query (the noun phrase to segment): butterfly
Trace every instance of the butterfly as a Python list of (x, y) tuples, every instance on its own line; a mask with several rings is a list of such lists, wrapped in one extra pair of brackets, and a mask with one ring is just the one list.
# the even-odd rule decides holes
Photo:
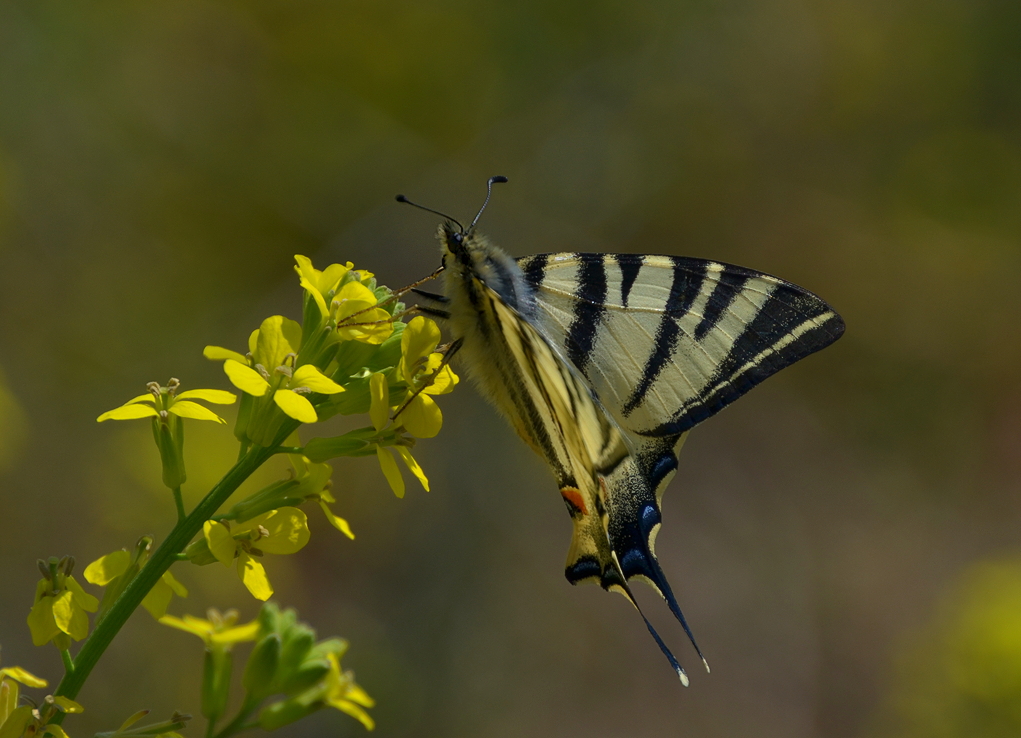
[(685, 686), (689, 683), (685, 671), (639, 607), (629, 583), (637, 578), (652, 586), (682, 626), (708, 672), (708, 666), (655, 555), (655, 540), (661, 524), (660, 498), (677, 468), (677, 455), (689, 431), (776, 372), (837, 340), (845, 330), (843, 320), (829, 305), (809, 291), (765, 273), (710, 260), (658, 255), (572, 253), (540, 254), (514, 259), (474, 229), (496, 183), (508, 181), (503, 177), (490, 178), (486, 201), (468, 228), (443, 213), (415, 205), (446, 218), (438, 229), (445, 286), (444, 295), (414, 290), (431, 303), (418, 309), (445, 320), (453, 336), (447, 355), (456, 353), (476, 385), (551, 468), (574, 526), (565, 572), (570, 583), (596, 582), (606, 590), (622, 593), (637, 609), (654, 639)]

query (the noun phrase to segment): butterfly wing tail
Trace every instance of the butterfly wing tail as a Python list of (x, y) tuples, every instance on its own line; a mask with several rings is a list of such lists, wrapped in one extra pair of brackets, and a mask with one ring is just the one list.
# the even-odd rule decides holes
[[(568, 580), (573, 584), (592, 582), (597, 583), (605, 590), (622, 594), (638, 611), (650, 633), (684, 686), (689, 684), (688, 676), (677, 660), (643, 612), (632, 592), (627, 580), (628, 576), (623, 570), (619, 560), (610, 546), (604, 522), (600, 522), (597, 516), (574, 516), (575, 525), (565, 573)], [(667, 584), (665, 589), (672, 601), (673, 597)], [(688, 629), (681, 615), (684, 628)]]
[(654, 551), (654, 543), (662, 518), (660, 503), (663, 491), (676, 471), (677, 465), (677, 453), (686, 436), (682, 435), (667, 438), (643, 440), (637, 450), (606, 478), (606, 483), (610, 493), (607, 497), (612, 513), (608, 518), (607, 532), (610, 544), (619, 562), (620, 571), (625, 580), (640, 578), (658, 592), (685, 631), (708, 672), (709, 666), (660, 566)]

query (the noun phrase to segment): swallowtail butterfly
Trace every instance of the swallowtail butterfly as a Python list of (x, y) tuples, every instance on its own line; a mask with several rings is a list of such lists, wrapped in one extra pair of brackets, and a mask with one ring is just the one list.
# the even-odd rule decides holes
[(420, 310), (445, 319), (454, 337), (449, 352), (457, 351), (469, 375), (525, 441), (549, 464), (574, 525), (565, 574), (570, 583), (597, 582), (606, 590), (622, 593), (638, 610), (653, 637), (685, 686), (689, 682), (684, 670), (637, 605), (629, 581), (643, 579), (661, 595), (709, 669), (655, 556), (654, 545), (661, 521), (660, 499), (677, 466), (677, 454), (689, 431), (771, 375), (840, 338), (845, 323), (830, 306), (809, 291), (765, 273), (713, 261), (686, 257), (626, 254), (558, 253), (513, 258), (475, 231), (478, 215), (468, 228), (435, 210), (447, 220), (440, 227), (445, 295), (415, 290), (431, 303)]

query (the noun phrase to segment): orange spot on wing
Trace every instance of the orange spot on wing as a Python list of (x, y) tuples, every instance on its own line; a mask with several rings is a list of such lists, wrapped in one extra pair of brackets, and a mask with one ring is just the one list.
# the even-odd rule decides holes
[(580, 511), (582, 514), (587, 515), (588, 513), (584, 500), (577, 488), (569, 487), (563, 487), (560, 491), (564, 499), (576, 509)]

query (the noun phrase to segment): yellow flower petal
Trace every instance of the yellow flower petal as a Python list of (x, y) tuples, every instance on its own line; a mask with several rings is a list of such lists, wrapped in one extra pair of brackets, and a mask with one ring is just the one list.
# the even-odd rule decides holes
[(211, 552), (218, 561), (226, 566), (230, 566), (237, 550), (237, 545), (229, 529), (219, 521), (207, 520), (203, 525), (203, 533)]
[(329, 699), (328, 704), (333, 707), (344, 712), (360, 721), (368, 730), (373, 730), (375, 725), (373, 720), (362, 708), (350, 701), (343, 699)]
[(355, 536), (346, 520), (334, 514), (330, 509), (325, 501), (320, 500), (319, 505), (330, 523), (337, 529), (353, 540)]
[(305, 513), (298, 508), (290, 507), (283, 507), (276, 510), (265, 513), (247, 521), (236, 529), (238, 533), (248, 530), (254, 530), (260, 526), (268, 531), (269, 535), (258, 539), (253, 545), (264, 552), (274, 554), (291, 554), (297, 552), (308, 543), (310, 536)]
[(76, 641), (80, 641), (87, 636), (89, 623), (85, 611), (80, 607), (76, 607), (73, 594), (70, 590), (66, 590), (55, 598), (53, 605), (53, 615), (58, 628)]
[(301, 276), (311, 279), (315, 279), (315, 274), (317, 270), (315, 270), (310, 259), (303, 255), (293, 255), (296, 262), (295, 271)]
[(97, 418), (97, 422), (103, 422), (110, 419), (117, 420), (121, 420), (136, 419), (148, 417), (155, 417), (159, 414), (153, 406), (139, 403), (124, 405), (104, 413)]
[(33, 720), (33, 707), (30, 705), (22, 705), (11, 712), (0, 728), (0, 738), (20, 738)]
[(238, 558), (238, 573), (244, 584), (255, 598), (264, 601), (269, 599), (273, 595), (273, 590), (269, 582), (262, 564), (246, 553), (241, 551)]
[(325, 394), (334, 394), (345, 391), (343, 387), (327, 377), (316, 367), (310, 364), (305, 364), (294, 371), (291, 381), (291, 386), (294, 387), (298, 386), (307, 387), (313, 391)]
[(60, 632), (54, 618), (53, 611), (54, 597), (43, 597), (34, 604), (27, 619), (27, 623), (31, 632), (33, 644), (38, 647), (44, 645)]
[(99, 586), (105, 586), (118, 576), (124, 573), (131, 564), (131, 556), (127, 551), (122, 549), (106, 555), (90, 563), (84, 570), (84, 577), (89, 583)]
[(359, 685), (352, 683), (347, 687), (344, 698), (362, 706), (371, 708), (375, 706), (375, 700), (368, 695)]
[(388, 383), (385, 375), (381, 373), (375, 373), (370, 378), (369, 384), (370, 392), (370, 418), (376, 431), (381, 431), (386, 425), (389, 419), (389, 396)]
[(413, 398), (398, 417), (397, 421), (401, 423), (410, 434), (418, 438), (432, 438), (438, 434), (442, 426), (442, 413), (436, 402), (424, 394), (420, 394)]
[(232, 404), (236, 401), (237, 397), (234, 393), (222, 390), (210, 389), (199, 389), (195, 390), (189, 390), (176, 395), (177, 400), (190, 399), (197, 399), (209, 402), (215, 404), (220, 404), (227, 405)]
[(306, 278), (302, 277), (299, 281), (300, 286), (308, 292), (316, 302), (320, 310), (321, 315), (325, 317), (329, 314), (328, 307), (322, 294), (316, 286)]
[(225, 420), (207, 408), (194, 402), (185, 400), (176, 402), (169, 408), (168, 412), (184, 418), (189, 418), (199, 420), (206, 420), (226, 424)]
[[(250, 335), (248, 341), (249, 353), (254, 357), (256, 351), (260, 329), (255, 329)], [(242, 363), (248, 363), (247, 359)]]
[(203, 356), (210, 360), (232, 360), (247, 365), (248, 361), (247, 357), (235, 351), (220, 347), (211, 345), (205, 347), (203, 351)]
[(324, 270), (320, 274), (318, 282), (319, 287), (324, 293), (335, 290), (345, 275), (350, 271), (353, 265), (350, 261), (345, 265), (335, 263), (330, 265)]
[(410, 449), (404, 446), (395, 446), (396, 450), (412, 473), (421, 483), (425, 491), (429, 492), (429, 482), (421, 467), (412, 455)]
[(289, 389), (281, 389), (274, 393), (274, 401), (287, 416), (305, 423), (314, 423), (319, 420), (313, 405), (303, 396)]
[(146, 393), (135, 397), (125, 403), (125, 405), (132, 404), (140, 402), (146, 402), (155, 403), (155, 396), (151, 393)]
[(14, 667), (7, 667), (0, 669), (0, 676), (5, 676), (15, 680), (28, 687), (39, 688), (48, 686), (47, 680), (37, 677), (21, 667), (16, 666)]
[(187, 597), (188, 593), (187, 589), (175, 579), (168, 570), (153, 587), (142, 601), (142, 605), (155, 619), (159, 620), (164, 616), (173, 596)]
[(173, 596), (173, 592), (169, 585), (161, 578), (150, 590), (144, 598), (141, 604), (156, 620), (160, 620), (165, 614)]
[(382, 471), (392, 490), (398, 498), (403, 498), (405, 491), (405, 484), (393, 456), (383, 447), (377, 446), (377, 457)]
[(43, 736), (51, 736), (54, 738), (70, 738), (60, 725), (54, 724), (47, 724), (43, 730)]
[(275, 315), (265, 319), (259, 329), (254, 358), (255, 362), (261, 365), (271, 372), (278, 366), (284, 365), (287, 354), (297, 354), (300, 345), (301, 333), (301, 327), (298, 323), (279, 315)]
[(223, 631), (213, 633), (211, 637), (211, 642), (224, 645), (230, 645), (241, 642), (254, 641), (258, 635), (260, 628), (258, 621), (253, 621), (245, 625), (233, 627)]
[(66, 697), (60, 696), (54, 696), (54, 702), (63, 712), (68, 713), (75, 714), (84, 712), (84, 708), (78, 703)]
[(158, 619), (160, 623), (198, 636), (205, 641), (208, 641), (213, 629), (211, 624), (207, 621), (198, 619), (191, 616), (187, 616), (183, 619), (167, 615)]
[(166, 571), (162, 576), (162, 580), (167, 583), (175, 594), (180, 597), (188, 597), (188, 589), (182, 584), (172, 575), (170, 571)]
[(400, 364), (400, 370), (403, 377), (409, 385), (413, 383), (418, 366), (435, 348), (438, 344), (441, 336), (439, 328), (435, 322), (422, 316), (417, 316), (410, 321), (404, 331), (401, 338), (402, 346), (402, 358)]
[(256, 371), (247, 365), (233, 360), (226, 360), (223, 366), (226, 375), (235, 386), (248, 394), (259, 397), (265, 395), (270, 387), (269, 383)]
[(426, 394), (435, 395), (446, 394), (452, 391), (459, 381), (459, 377), (455, 374), (449, 365), (439, 368), (445, 358), (439, 354), (434, 353), (429, 356), (426, 366), (426, 374), (429, 378), (429, 383), (422, 392)]
[(96, 612), (99, 605), (98, 599), (92, 595), (87, 593), (73, 577), (68, 576), (65, 581), (66, 586), (73, 594), (75, 602), (81, 608), (89, 612)]
[(344, 319), (361, 310), (375, 306), (378, 303), (374, 293), (360, 282), (348, 282), (337, 294), (333, 300), (338, 303), (338, 321)]

